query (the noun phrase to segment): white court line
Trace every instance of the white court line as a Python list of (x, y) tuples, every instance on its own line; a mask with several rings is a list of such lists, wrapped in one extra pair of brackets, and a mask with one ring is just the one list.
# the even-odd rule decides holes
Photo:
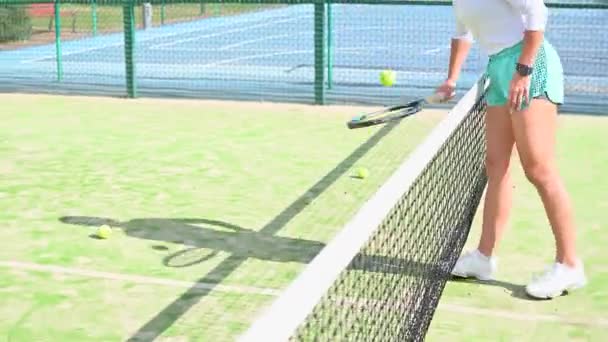
[[(278, 38), (282, 38), (299, 35), (308, 34), (312, 35), (315, 32), (308, 32), (302, 31), (304, 32), (299, 32), (287, 34), (275, 35), (267, 36), (260, 38), (253, 39), (241, 41), (242, 42), (222, 46), (217, 49), (208, 51), (223, 51), (242, 46), (250, 44)], [(183, 51), (179, 47), (178, 50)]]
[(430, 49), (423, 51), (422, 55), (427, 55), (436, 54), (444, 50), (450, 49), (450, 48), (449, 44), (448, 46), (441, 47)]
[[(213, 289), (217, 291), (237, 293), (246, 293), (267, 295), (276, 297), (280, 294), (280, 290), (242, 286), (219, 285), (204, 283), (197, 283), (160, 278), (138, 276), (81, 269), (14, 261), (0, 261), (0, 267), (19, 270), (45, 272), (53, 274), (64, 274), (82, 277), (118, 281), (125, 281), (148, 285), (156, 285), (177, 288), (186, 288)], [(608, 327), (608, 319), (600, 317), (568, 317), (556, 315), (538, 314), (534, 314), (511, 311), (491, 309), (485, 309), (476, 307), (445, 303), (441, 302), (438, 306), (438, 310), (469, 315), (489, 316), (499, 318), (522, 321), (551, 322), (594, 327)]]
[(423, 56), (424, 55), (434, 54), (439, 52), (443, 49), (441, 48), (435, 48), (433, 49), (426, 50), (423, 52)]
[[(221, 47), (208, 49), (206, 48), (182, 48), (176, 47), (178, 48), (162, 49), (157, 50), (172, 52), (176, 53), (185, 52), (215, 52), (226, 51)], [(245, 53), (274, 52), (278, 53), (279, 52), (289, 52), (289, 49), (240, 49), (236, 52)]]
[(498, 318), (521, 321), (547, 322), (562, 323), (570, 325), (578, 325), (592, 327), (608, 328), (608, 319), (600, 317), (569, 317), (556, 315), (542, 314), (534, 314), (520, 313), (512, 311), (507, 311), (492, 309), (484, 309), (476, 307), (472, 307), (452, 304), (440, 303), (438, 309), (455, 313), (485, 316), (490, 316)]
[(265, 27), (288, 22), (296, 21), (303, 18), (313, 18), (307, 15), (302, 15), (304, 16), (300, 16), (288, 19), (267, 22), (266, 20), (263, 24), (252, 25), (235, 29), (225, 30), (215, 33), (208, 34), (190, 38), (179, 39), (174, 41), (150, 46), (148, 49), (154, 50), (172, 46), (187, 42), (195, 41), (204, 39), (212, 37), (216, 37), (243, 31), (248, 31), (255, 28)]
[(286, 34), (281, 34), (283, 35), (273, 35), (260, 38), (253, 39), (241, 41), (238, 43), (230, 44), (222, 46), (215, 50), (216, 51), (224, 51), (237, 47), (259, 42), (280, 38), (288, 37), (290, 35)]
[[(297, 54), (302, 53), (302, 51), (310, 52), (314, 52), (314, 49), (302, 50), (297, 50), (293, 51), (288, 49), (240, 49), (235, 52), (244, 53), (256, 53), (263, 52), (268, 53)], [(364, 47), (342, 48), (334, 48), (331, 50), (341, 52), (347, 52), (356, 53), (368, 51), (393, 51), (393, 48), (381, 47)], [(203, 48), (199, 49), (189, 49), (175, 48), (163, 50), (166, 51), (170, 51), (178, 53), (181, 52), (214, 52), (225, 51), (224, 47), (218, 47), (220, 48), (208, 49)]]
[(199, 67), (206, 68), (213, 67), (221, 65), (228, 64), (235, 62), (253, 59), (268, 57), (272, 57), (288, 55), (306, 53), (313, 53), (315, 50), (308, 49), (306, 50), (294, 50), (290, 51), (286, 50), (284, 51), (271, 53), (251, 55), (246, 56), (242, 57), (238, 57), (229, 59), (221, 60), (214, 62), (204, 64), (200, 64)]
[[(161, 35), (156, 35), (151, 37), (147, 39), (138, 40), (135, 44), (139, 44), (158, 39), (168, 38), (176, 36), (185, 35), (201, 32), (201, 33), (213, 30), (221, 29), (235, 25), (240, 23), (234, 23), (216, 27), (195, 29), (191, 31), (169, 33)], [(101, 50), (107, 48), (120, 46), (124, 46), (124, 42), (121, 38), (119, 42), (106, 44), (99, 46), (98, 45), (88, 48), (80, 49), (69, 52), (63, 52), (62, 57), (78, 54), (84, 53), (97, 50)], [(26, 60), (19, 62), (22, 64), (33, 63), (41, 61), (48, 59), (52, 59), (56, 57), (56, 54), (53, 54)], [(264, 22), (268, 22), (268, 18), (263, 18), (259, 20), (253, 20), (250, 22), (246, 22), (247, 24), (251, 23)]]
[(574, 53), (578, 54), (582, 51), (586, 54), (597, 54), (602, 56), (600, 57), (605, 57), (606, 49), (600, 49), (586, 46), (582, 46), (574, 48), (566, 47), (555, 48), (559, 51), (557, 52), (562, 54), (567, 52), (570, 53)]
[[(61, 56), (63, 57), (71, 55), (78, 54), (113, 47), (123, 46), (125, 42), (121, 41), (118, 43), (114, 43), (98, 46), (82, 49), (77, 50), (69, 52), (62, 52)], [(19, 63), (26, 64), (40, 62), (48, 59), (52, 59), (56, 58), (56, 54), (51, 54), (53, 55), (48, 55), (31, 59), (24, 60)]]
[(214, 290), (223, 292), (244, 293), (267, 295), (274, 296), (278, 295), (279, 291), (273, 289), (244, 286), (236, 286), (206, 283), (198, 283), (160, 278), (133, 275), (104, 272), (75, 268), (70, 268), (58, 266), (15, 261), (0, 261), (0, 266), (13, 269), (45, 272), (55, 274), (63, 274), (91, 278), (110, 280), (134, 282), (140, 284), (155, 285), (178, 288), (194, 288), (208, 290)]
[(376, 46), (374, 47), (347, 47), (343, 48), (337, 47), (339, 48), (333, 48), (333, 50), (338, 51), (385, 51), (389, 51), (394, 50), (394, 48), (386, 47)]
[(373, 26), (365, 26), (349, 27), (345, 28), (340, 25), (338, 25), (334, 24), (334, 29), (339, 28), (340, 32), (348, 32), (361, 31), (376, 30), (380, 30), (384, 32), (391, 30), (397, 30), (405, 32), (408, 30), (403, 28), (405, 27), (397, 26), (383, 26), (379, 25)]
[(551, 30), (566, 30), (570, 31), (581, 30), (588, 30), (596, 32), (598, 31), (602, 31), (608, 28), (608, 25), (600, 25), (599, 20), (600, 22), (599, 18), (595, 24), (591, 24), (587, 25), (583, 24), (571, 25), (563, 23), (564, 24), (549, 24), (548, 29)]

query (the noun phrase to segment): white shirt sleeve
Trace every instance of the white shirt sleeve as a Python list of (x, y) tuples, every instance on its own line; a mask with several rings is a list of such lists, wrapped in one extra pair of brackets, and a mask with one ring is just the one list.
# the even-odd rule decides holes
[(544, 31), (546, 27), (548, 16), (548, 11), (543, 1), (544, 0), (506, 0), (509, 4), (523, 15), (525, 19), (525, 29), (531, 31)]
[(457, 17), (456, 20), (456, 26), (455, 33), (452, 38), (457, 39), (462, 39), (471, 42), (473, 41), (473, 37), (471, 32)]

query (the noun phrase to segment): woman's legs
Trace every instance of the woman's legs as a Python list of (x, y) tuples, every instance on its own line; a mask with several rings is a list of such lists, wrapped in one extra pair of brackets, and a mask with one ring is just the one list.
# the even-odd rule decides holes
[(583, 266), (576, 254), (576, 232), (573, 211), (568, 194), (558, 172), (555, 157), (555, 141), (557, 113), (555, 104), (543, 99), (537, 99), (532, 101), (527, 109), (510, 114), (506, 107), (488, 107), (486, 123), (487, 143), (487, 164), (488, 186), (485, 199), (482, 232), (477, 250), (461, 256), (452, 272), (455, 276), (468, 277), (472, 276), (483, 280), (492, 279), (496, 269), (496, 263), (492, 255), (506, 227), (511, 205), (511, 183), (509, 173), (509, 163), (514, 142), (517, 147), (523, 168), (528, 179), (536, 188), (543, 203), (552, 228), (556, 243), (556, 261), (546, 273), (526, 286), (526, 292), (531, 296), (539, 298), (552, 298), (560, 295), (565, 291), (582, 287), (587, 283)]
[(487, 157), (486, 164), (488, 183), (483, 212), (482, 232), (477, 249), (460, 257), (452, 273), (457, 276), (473, 276), (479, 279), (491, 279), (496, 268), (493, 254), (506, 228), (511, 205), (511, 194), (512, 188), (509, 172), (509, 165), (514, 143), (517, 147), (523, 168), (528, 179), (537, 189), (551, 225), (556, 245), (555, 261), (550, 270), (527, 286), (526, 290), (529, 295), (542, 298), (552, 298), (566, 290), (584, 286), (586, 282), (583, 266), (576, 256), (576, 232), (573, 211), (569, 196), (558, 172), (555, 157), (555, 141), (557, 117), (557, 106), (547, 99), (563, 104), (563, 69), (556, 51), (548, 42), (544, 42), (536, 58), (529, 91), (530, 97), (547, 96), (533, 99), (524, 110), (512, 113), (508, 108), (513, 69), (522, 51), (522, 43), (508, 48), (491, 57), (487, 69), (491, 83), (486, 95), (488, 106), (486, 121)]
[(573, 212), (569, 196), (559, 174), (555, 159), (555, 141), (557, 113), (555, 105), (546, 100), (534, 100), (526, 110), (510, 114), (506, 107), (489, 107), (486, 120), (487, 158), (486, 165), (488, 177), (488, 185), (484, 205), (482, 234), (479, 242), (478, 251), (487, 256), (491, 256), (506, 227), (511, 205), (512, 186), (510, 178), (509, 165), (514, 141), (515, 141), (523, 168), (528, 179), (536, 188), (544, 205), (548, 219), (551, 224), (556, 243), (556, 261), (569, 266), (576, 266), (576, 234)]
[(479, 252), (488, 257), (492, 255), (506, 228), (511, 207), (512, 191), (512, 184), (510, 174), (510, 163), (514, 142), (514, 136), (511, 127), (511, 117), (506, 107), (492, 106), (487, 109), (486, 122), (486, 140), (487, 146), (486, 169), (488, 180), (483, 212), (482, 232), (478, 247)]
[(576, 232), (573, 211), (569, 196), (558, 172), (555, 156), (555, 140), (557, 120), (557, 111), (555, 105), (544, 99), (537, 99), (532, 101), (527, 109), (512, 114), (512, 128), (520, 158), (523, 168), (528, 179), (536, 188), (540, 196), (552, 228), (556, 244), (556, 251), (555, 262), (543, 275), (526, 286), (526, 292), (531, 296), (538, 298), (552, 298), (560, 295), (565, 291), (584, 287), (587, 281), (582, 263), (577, 259), (576, 250)]
[(463, 277), (473, 277), (483, 280), (492, 279), (496, 269), (496, 263), (492, 255), (496, 246), (506, 227), (511, 206), (512, 188), (510, 176), (510, 163), (514, 142), (514, 137), (511, 127), (511, 119), (506, 107), (498, 106), (488, 106), (486, 117), (486, 129), (485, 133), (487, 149), (486, 164), (486, 170), (488, 181), (483, 212), (482, 232), (477, 250), (467, 253), (460, 258), (452, 271), (453, 275)]
[(552, 228), (556, 243), (556, 261), (571, 267), (576, 266), (576, 232), (573, 211), (569, 196), (559, 174), (555, 158), (555, 140), (557, 121), (557, 115), (556, 106), (547, 100), (536, 99), (532, 101), (529, 107), (523, 111), (512, 113), (512, 127), (522, 166), (528, 179), (536, 188), (544, 205), (546, 213)]

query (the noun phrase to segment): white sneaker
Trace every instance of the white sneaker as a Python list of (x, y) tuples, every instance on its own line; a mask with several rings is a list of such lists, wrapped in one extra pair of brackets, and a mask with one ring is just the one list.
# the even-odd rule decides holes
[(565, 292), (584, 287), (587, 282), (583, 265), (580, 261), (577, 267), (573, 268), (556, 262), (547, 269), (543, 275), (535, 279), (529, 284), (526, 287), (527, 294), (533, 297), (543, 299), (551, 299), (561, 295)]
[(452, 272), (452, 275), (463, 278), (474, 277), (480, 280), (486, 281), (487, 280), (492, 280), (497, 269), (495, 257), (488, 257), (476, 250), (464, 254), (459, 258)]

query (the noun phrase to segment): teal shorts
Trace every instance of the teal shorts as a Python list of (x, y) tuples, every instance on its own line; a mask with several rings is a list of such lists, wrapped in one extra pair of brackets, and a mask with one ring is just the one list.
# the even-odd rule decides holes
[[(536, 56), (531, 79), (529, 99), (540, 98), (546, 99), (558, 105), (562, 105), (564, 101), (564, 83), (563, 68), (558, 54), (551, 44), (545, 40), (542, 44)], [(515, 72), (515, 67), (522, 51), (523, 41), (511, 47), (509, 47), (489, 57), (486, 73), (490, 81), (486, 99), (488, 106), (502, 106), (508, 103), (509, 95), (510, 83)]]

